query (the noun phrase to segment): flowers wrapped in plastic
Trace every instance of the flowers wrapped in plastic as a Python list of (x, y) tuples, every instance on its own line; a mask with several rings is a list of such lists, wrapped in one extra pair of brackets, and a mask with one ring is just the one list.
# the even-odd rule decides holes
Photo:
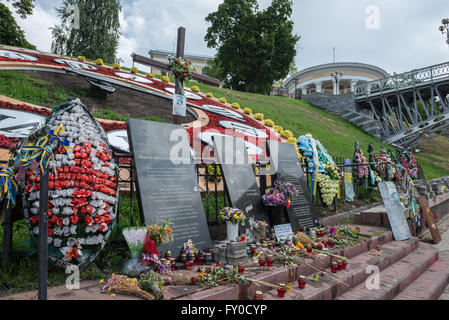
[(144, 227), (139, 228), (135, 228), (127, 228), (123, 229), (122, 233), (126, 241), (131, 252), (131, 258), (124, 266), (122, 270), (123, 273), (131, 277), (136, 277), (142, 272), (150, 269), (143, 265), (140, 260), (142, 253), (146, 236), (147, 236), (147, 229)]

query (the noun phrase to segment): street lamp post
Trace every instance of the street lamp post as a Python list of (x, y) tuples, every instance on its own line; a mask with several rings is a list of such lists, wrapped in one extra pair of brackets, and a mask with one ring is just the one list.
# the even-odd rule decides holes
[(339, 71), (336, 71), (331, 73), (331, 76), (334, 81), (335, 86), (334, 90), (334, 94), (339, 95), (340, 93), (339, 86), (340, 80), (343, 76), (343, 72)]
[(443, 24), (439, 27), (439, 31), (444, 35), (445, 34), (447, 35), (447, 39), (446, 42), (449, 46), (449, 18), (445, 18), (447, 19), (443, 19), (441, 23)]

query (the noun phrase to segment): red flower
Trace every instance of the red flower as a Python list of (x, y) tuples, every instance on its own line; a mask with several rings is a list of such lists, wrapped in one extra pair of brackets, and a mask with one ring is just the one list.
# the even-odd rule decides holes
[(48, 235), (50, 238), (53, 234), (53, 229), (48, 229)]
[(39, 220), (39, 216), (38, 215), (30, 217), (30, 222), (31, 220), (32, 224), (37, 224)]
[(70, 217), (70, 220), (72, 224), (77, 224), (79, 219), (77, 215), (74, 215)]
[(93, 222), (93, 218), (90, 216), (86, 216), (85, 219), (85, 223), (89, 226), (91, 226)]
[(57, 224), (60, 228), (63, 224), (63, 218), (58, 218), (57, 223)]

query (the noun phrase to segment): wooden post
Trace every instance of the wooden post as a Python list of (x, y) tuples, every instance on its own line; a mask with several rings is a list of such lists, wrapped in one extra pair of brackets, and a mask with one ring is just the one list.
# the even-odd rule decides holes
[(47, 300), (47, 289), (48, 267), (48, 206), (49, 184), (49, 169), (47, 169), (46, 175), (41, 172), (40, 179), (40, 194), (39, 217), (39, 259), (38, 282), (38, 300)]
[[(174, 58), (184, 58), (185, 38), (185, 28), (181, 26), (178, 30), (177, 47), (176, 57)], [(181, 81), (176, 81), (175, 93), (180, 95), (183, 84), (183, 82)], [(180, 116), (174, 115), (173, 123), (179, 125), (180, 125), (182, 121)]]
[(8, 200), (5, 195), (5, 198), (3, 202), (6, 207), (5, 219), (4, 224), (3, 250), (2, 259), (2, 265), (5, 270), (6, 270), (9, 264), (12, 245), (12, 208), (8, 206), (7, 201), (8, 203)]

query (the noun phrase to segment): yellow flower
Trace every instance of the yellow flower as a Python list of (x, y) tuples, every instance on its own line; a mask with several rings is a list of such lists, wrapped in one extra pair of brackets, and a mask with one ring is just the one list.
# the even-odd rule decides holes
[(99, 283), (100, 285), (104, 283), (104, 279), (101, 279)]
[(115, 297), (116, 295), (115, 294), (111, 294), (111, 297)]

